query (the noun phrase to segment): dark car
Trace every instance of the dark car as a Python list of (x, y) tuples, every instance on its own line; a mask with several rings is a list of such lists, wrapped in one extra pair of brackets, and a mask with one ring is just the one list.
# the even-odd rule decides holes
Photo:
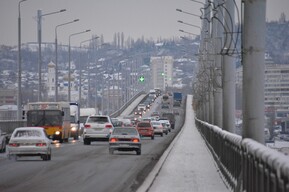
[(1, 128), (0, 131), (0, 153), (5, 153), (6, 151), (6, 146), (7, 138), (6, 133), (1, 131)]
[(175, 117), (174, 113), (162, 113), (162, 114), (161, 118), (165, 118), (169, 119), (171, 126), (172, 129), (176, 128), (175, 127)]
[(116, 127), (110, 136), (109, 141), (109, 153), (112, 154), (115, 150), (120, 151), (136, 151), (136, 154), (139, 155), (141, 154), (141, 145), (140, 136), (136, 128), (134, 127)]
[(151, 139), (154, 139), (154, 129), (150, 122), (148, 121), (141, 121), (137, 123), (136, 127), (141, 137), (151, 137)]

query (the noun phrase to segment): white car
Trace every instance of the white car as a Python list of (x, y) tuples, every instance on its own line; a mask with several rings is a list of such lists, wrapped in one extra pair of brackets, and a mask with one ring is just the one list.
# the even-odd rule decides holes
[(91, 143), (91, 141), (106, 140), (108, 141), (111, 134), (114, 128), (111, 118), (107, 115), (92, 115), (88, 117), (86, 122), (85, 125), (83, 133), (83, 139), (84, 145), (90, 145)]
[(161, 122), (159, 121), (151, 121), (151, 123), (154, 129), (154, 134), (157, 135), (163, 136), (164, 130), (164, 128)]
[(171, 126), (169, 120), (162, 119), (158, 120), (162, 123), (163, 123), (165, 132), (166, 132), (166, 134), (169, 132), (171, 132)]
[(6, 151), (6, 133), (2, 132), (0, 128), (0, 153), (5, 153)]
[(13, 155), (17, 160), (17, 157), (26, 156), (40, 156), (43, 160), (48, 161), (46, 160), (51, 160), (51, 140), (48, 138), (44, 128), (40, 127), (21, 127), (15, 129), (12, 134), (7, 147), (8, 149), (8, 157), (10, 160)]

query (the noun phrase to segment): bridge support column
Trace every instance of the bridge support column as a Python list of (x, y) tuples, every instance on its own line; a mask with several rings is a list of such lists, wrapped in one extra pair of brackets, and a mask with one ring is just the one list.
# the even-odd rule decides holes
[(266, 20), (266, 0), (244, 0), (244, 13), (243, 44), (243, 113), (243, 131), (242, 136), (245, 138), (251, 138), (259, 142), (264, 144), (264, 81), (265, 59), (265, 38), (266, 28), (265, 24)]

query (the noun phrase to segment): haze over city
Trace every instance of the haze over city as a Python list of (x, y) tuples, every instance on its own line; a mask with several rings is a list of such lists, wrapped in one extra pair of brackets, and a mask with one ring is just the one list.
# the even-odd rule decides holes
[[(72, 44), (78, 45), (80, 41), (88, 39), (93, 35), (103, 35), (105, 42), (111, 42), (115, 33), (124, 33), (126, 39), (129, 37), (136, 39), (140, 38), (157, 40), (161, 38), (177, 38), (182, 35), (179, 29), (184, 29), (189, 32), (199, 34), (200, 29), (183, 25), (177, 22), (179, 20), (199, 26), (201, 26), (201, 22), (200, 18), (184, 14), (176, 11), (177, 8), (197, 15), (201, 15), (200, 9), (203, 5), (199, 3), (188, 0), (98, 0), (38, 0), (28, 0), (20, 4), (21, 14), (22, 32), (22, 43), (37, 41), (37, 10), (42, 10), (42, 14), (45, 14), (65, 9), (65, 12), (52, 15), (44, 16), (42, 23), (42, 42), (53, 42), (55, 37), (54, 32), (57, 25), (77, 19), (80, 21), (59, 29), (58, 36), (58, 41), (63, 44), (67, 44), (69, 35), (75, 33), (88, 29), (92, 29), (90, 33), (73, 38)], [(0, 44), (17, 46), (18, 34), (17, 22), (18, 14), (18, 6), (19, 0), (0, 0), (0, 23), (1, 29)], [(282, 12), (289, 18), (289, 0), (267, 0), (267, 21), (278, 20)], [(235, 1), (239, 5), (241, 0)], [(200, 1), (205, 3), (205, 0)]]

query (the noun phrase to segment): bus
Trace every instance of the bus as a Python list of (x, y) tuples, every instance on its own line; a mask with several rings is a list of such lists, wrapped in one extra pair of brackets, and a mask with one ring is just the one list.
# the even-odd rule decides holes
[(28, 103), (27, 106), (27, 112), (26, 110), (27, 118), (27, 126), (36, 127), (34, 126), (42, 127), (44, 128), (49, 138), (53, 140), (58, 140), (60, 143), (67, 142), (70, 136), (70, 103), (68, 102), (34, 102), (32, 103)]

